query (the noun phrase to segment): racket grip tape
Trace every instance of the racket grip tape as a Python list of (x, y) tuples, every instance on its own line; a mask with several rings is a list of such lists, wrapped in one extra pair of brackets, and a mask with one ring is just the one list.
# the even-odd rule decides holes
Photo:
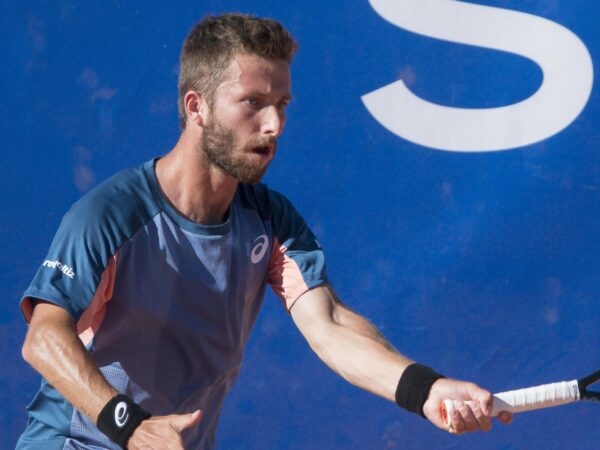
[[(500, 412), (505, 411), (516, 413), (561, 405), (579, 400), (580, 394), (577, 380), (564, 381), (537, 386), (498, 393), (493, 395), (493, 401), (492, 416), (497, 416)], [(450, 425), (452, 416), (454, 409), (454, 400), (444, 400), (441, 406), (441, 415), (446, 426)]]

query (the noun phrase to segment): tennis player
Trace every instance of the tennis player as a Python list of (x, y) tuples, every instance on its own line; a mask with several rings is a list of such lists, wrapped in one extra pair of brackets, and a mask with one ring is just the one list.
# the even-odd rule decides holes
[[(168, 153), (111, 177), (84, 196), (65, 214), (47, 255), (19, 304), (29, 325), (22, 356), (42, 375), (42, 386), (29, 406), (27, 427), (18, 442), (17, 449), (210, 449), (215, 447), (215, 433), (222, 404), (240, 369), (242, 353), (259, 310), (267, 285), (271, 286), (314, 351), (331, 368), (352, 383), (429, 419), (434, 425), (445, 428), (440, 411), (441, 402), (448, 398), (474, 401), (472, 406), (458, 404), (449, 427), (455, 434), (491, 428), (491, 392), (470, 383), (449, 379), (395, 351), (368, 321), (344, 306), (328, 282), (324, 253), (305, 221), (284, 196), (259, 183), (277, 151), (277, 140), (284, 127), (290, 94), (290, 64), (297, 45), (287, 31), (276, 21), (238, 14), (207, 17), (197, 24), (185, 42), (181, 53), (179, 87), (180, 139)], [(508, 423), (510, 414), (500, 419)]]

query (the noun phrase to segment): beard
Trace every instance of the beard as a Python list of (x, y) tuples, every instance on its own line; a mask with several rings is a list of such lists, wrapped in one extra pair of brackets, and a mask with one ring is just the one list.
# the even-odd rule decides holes
[(267, 145), (273, 145), (273, 154), (276, 148), (276, 137), (261, 137), (253, 138), (243, 145), (238, 145), (233, 131), (220, 123), (215, 117), (205, 123), (200, 145), (202, 152), (210, 164), (218, 168), (226, 174), (236, 179), (241, 183), (254, 184), (260, 182), (268, 167), (268, 163), (260, 160), (245, 157), (257, 153), (263, 153)]

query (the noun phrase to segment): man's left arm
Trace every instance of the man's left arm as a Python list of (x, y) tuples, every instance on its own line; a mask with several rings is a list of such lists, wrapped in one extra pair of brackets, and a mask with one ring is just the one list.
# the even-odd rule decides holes
[[(393, 348), (368, 320), (352, 311), (343, 304), (330, 286), (324, 285), (307, 291), (295, 302), (290, 311), (294, 321), (311, 347), (326, 364), (350, 383), (370, 392), (392, 401), (398, 401), (397, 393), (400, 379), (406, 371), (405, 383), (408, 378), (415, 378), (413, 374), (419, 365)], [(441, 402), (446, 398), (473, 402), (470, 406), (466, 404), (459, 407), (452, 418), (452, 431), (458, 434), (469, 431), (481, 430), (488, 431), (492, 424), (489, 416), (491, 412), (492, 394), (472, 383), (444, 378), (439, 378), (427, 387), (418, 413), (423, 415), (438, 427), (447, 429), (442, 420), (440, 409)], [(502, 415), (501, 420), (507, 424), (510, 420), (510, 415)], [(411, 365), (410, 371), (405, 370)], [(408, 386), (409, 392), (413, 386)]]

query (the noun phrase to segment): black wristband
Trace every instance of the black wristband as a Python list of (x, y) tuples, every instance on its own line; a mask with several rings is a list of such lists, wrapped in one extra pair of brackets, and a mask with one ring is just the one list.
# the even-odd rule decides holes
[(432, 385), (437, 380), (444, 377), (432, 369), (426, 366), (417, 363), (413, 363), (406, 368), (402, 374), (398, 383), (395, 395), (396, 403), (401, 407), (409, 411), (425, 417), (423, 410), (423, 406), (427, 399)]
[(119, 445), (125, 450), (128, 440), (143, 420), (148, 419), (151, 415), (130, 399), (126, 395), (118, 394), (109, 401), (103, 408), (98, 417), (97, 428), (111, 440)]

